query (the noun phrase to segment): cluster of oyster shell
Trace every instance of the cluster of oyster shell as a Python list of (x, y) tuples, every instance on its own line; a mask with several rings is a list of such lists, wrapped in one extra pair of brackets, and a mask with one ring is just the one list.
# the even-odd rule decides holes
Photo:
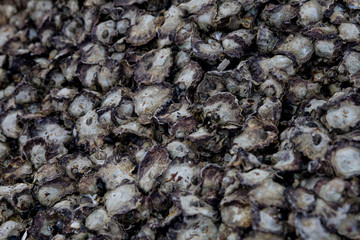
[(185, 240), (290, 239), (360, 239), (360, 4), (358, 0), (172, 0), (3, 0), (0, 6), (0, 239), (58, 240), (67, 239), (134, 239), (138, 240), (173, 239)]

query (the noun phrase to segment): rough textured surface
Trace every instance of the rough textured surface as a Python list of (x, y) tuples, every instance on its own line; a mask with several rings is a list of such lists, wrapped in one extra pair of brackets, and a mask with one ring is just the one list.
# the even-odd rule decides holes
[(190, 240), (219, 240), (360, 239), (360, 5), (358, 0), (81, 0), (1, 0), (0, 5), (0, 240), (106, 240), (163, 240), (167, 239)]

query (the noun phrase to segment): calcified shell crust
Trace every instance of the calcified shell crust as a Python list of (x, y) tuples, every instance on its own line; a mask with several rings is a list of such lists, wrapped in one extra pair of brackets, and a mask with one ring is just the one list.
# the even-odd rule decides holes
[(358, 0), (79, 0), (1, 0), (0, 5), (0, 240), (113, 240), (212, 240), (359, 239), (360, 234), (360, 5)]

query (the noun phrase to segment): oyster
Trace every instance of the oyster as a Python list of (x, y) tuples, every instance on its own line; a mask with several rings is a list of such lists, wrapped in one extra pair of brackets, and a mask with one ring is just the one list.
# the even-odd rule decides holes
[(332, 147), (330, 152), (329, 159), (334, 170), (336, 174), (340, 176), (345, 178), (349, 178), (353, 176), (359, 175), (360, 167), (360, 153), (359, 151), (360, 147), (358, 143), (352, 143), (340, 142), (333, 147)]
[(254, 225), (254, 229), (264, 232), (269, 232), (277, 234), (283, 232), (284, 226), (280, 220), (279, 222), (279, 216), (278, 211), (276, 208), (268, 207), (270, 208), (265, 208), (254, 213), (254, 220), (255, 218)]
[(345, 131), (349, 131), (351, 128), (356, 126), (359, 121), (360, 107), (357, 100), (358, 96), (357, 94), (350, 94), (347, 96), (345, 96), (339, 99), (335, 98), (331, 107), (327, 110), (324, 121), (330, 130), (335, 129), (339, 129)]
[(207, 99), (207, 100), (204, 104), (203, 110), (204, 112), (204, 117), (212, 119), (220, 124), (225, 125), (229, 124), (240, 125), (243, 118), (241, 114), (241, 110), (237, 100), (235, 96), (229, 93), (219, 93), (215, 95)]
[(287, 188), (289, 189), (285, 190), (287, 200), (291, 206), (295, 211), (305, 212), (309, 212), (313, 210), (314, 210), (316, 203), (316, 197), (314, 193), (309, 190), (302, 188), (297, 188), (295, 189), (291, 188)]
[(178, 192), (173, 195), (174, 200), (175, 204), (177, 204), (178, 208), (181, 209), (182, 213), (185, 217), (190, 216), (196, 216), (201, 215), (207, 217), (211, 219), (215, 219), (217, 214), (216, 210), (213, 209), (212, 206), (203, 201), (190, 193), (182, 192)]
[[(145, 44), (151, 40), (156, 36), (156, 21), (155, 23), (156, 18), (150, 14), (144, 14), (136, 19), (137, 23), (137, 24), (132, 26), (129, 30), (127, 38), (127, 42), (128, 42), (134, 46), (140, 46)], [(143, 27), (146, 26), (146, 28)]]
[(170, 98), (171, 94), (170, 86), (166, 84), (162, 85), (152, 85), (141, 87), (140, 87), (134, 95), (134, 110), (137, 115), (141, 118), (145, 119), (146, 122), (150, 116), (154, 114), (154, 112)]
[(146, 55), (142, 56), (134, 70), (134, 78), (137, 83), (156, 83), (163, 82), (168, 75), (173, 62), (172, 53), (169, 48), (163, 48), (165, 49), (156, 50), (152, 52), (147, 53)]
[(97, 147), (102, 147), (103, 143), (103, 138), (108, 134), (108, 130), (100, 127), (99, 118), (98, 114), (93, 110), (88, 112), (83, 116), (78, 119), (76, 125), (76, 130), (74, 130), (74, 133), (78, 138), (77, 146), (83, 146), (89, 150), (87, 151), (93, 152), (96, 148)]
[(322, 7), (317, 1), (310, 0), (312, 1), (308, 1), (301, 5), (300, 9), (299, 10), (300, 21), (303, 26), (306, 26), (312, 23), (315, 23), (320, 22), (323, 16)]
[(160, 48), (169, 44), (173, 43), (177, 31), (181, 29), (185, 23), (183, 19), (183, 14), (181, 10), (176, 6), (172, 5), (165, 13), (164, 15), (165, 19), (164, 23), (159, 27), (157, 29), (157, 33), (159, 40), (158, 39)]
[(143, 190), (147, 192), (151, 190), (156, 182), (156, 178), (160, 176), (166, 169), (169, 163), (169, 158), (167, 150), (165, 148), (155, 147), (147, 153), (142, 161), (139, 166), (138, 177), (139, 185)]
[(287, 56), (293, 60), (297, 65), (301, 65), (306, 62), (310, 59), (314, 50), (312, 42), (310, 39), (300, 34), (296, 34), (298, 35), (291, 35), (284, 40), (284, 42), (278, 44), (278, 46), (276, 47), (274, 52), (278, 54), (283, 54)]
[(130, 184), (124, 183), (126, 184), (121, 185), (115, 189), (108, 192), (106, 194), (104, 197), (105, 205), (107, 211), (110, 215), (123, 214), (139, 207), (140, 206), (141, 198), (141, 194), (138, 190), (136, 186), (134, 184)]
[(1, 121), (0, 126), (2, 130), (2, 132), (6, 137), (13, 138), (17, 138), (21, 132), (23, 130), (22, 129), (18, 124), (18, 116), (22, 114), (23, 112), (20, 110), (14, 110), (16, 111), (12, 111), (5, 113), (3, 113), (1, 117)]
[(94, 34), (96, 37), (96, 39), (102, 43), (107, 44), (109, 44), (113, 38), (117, 35), (116, 28), (116, 24), (113, 20), (109, 20), (98, 24), (94, 29)]
[(285, 200), (284, 195), (285, 187), (277, 183), (270, 179), (266, 181), (261, 185), (255, 188), (249, 192), (250, 200), (256, 204), (260, 206), (274, 206), (281, 207)]
[(299, 213), (297, 215), (295, 219), (295, 223), (300, 235), (304, 238), (307, 238), (311, 236), (315, 238), (326, 239), (341, 239), (338, 236), (327, 231), (321, 224), (320, 219), (314, 216), (304, 216)]
[(116, 188), (118, 186), (127, 181), (130, 182), (134, 181), (134, 178), (131, 173), (134, 167), (135, 167), (133, 164), (128, 158), (124, 157), (121, 162), (115, 162), (114, 160), (110, 161), (107, 161), (99, 170), (97, 175), (101, 178), (103, 182), (104, 182), (107, 189), (112, 190)]
[(194, 218), (188, 218), (181, 224), (176, 225), (175, 228), (169, 230), (168, 237), (172, 239), (177, 239), (182, 240), (189, 239), (194, 239), (198, 238), (199, 234), (203, 239), (208, 239), (215, 240), (218, 232), (218, 228), (210, 218), (206, 217), (199, 215), (201, 216), (197, 216)]
[(243, 56), (245, 52), (245, 51), (251, 44), (255, 36), (248, 30), (242, 29), (230, 33), (227, 35), (222, 39), (222, 43), (224, 50), (225, 54), (232, 58), (239, 58)]
[(285, 29), (290, 25), (291, 20), (295, 18), (296, 16), (296, 9), (290, 4), (282, 4), (276, 5), (272, 4), (268, 4), (262, 12), (261, 14), (262, 14), (261, 18), (267, 23), (270, 25), (275, 27), (275, 29), (280, 29), (278, 30)]
[(165, 192), (169, 193), (173, 191), (173, 189), (177, 189), (183, 191), (195, 192), (198, 187), (200, 183), (200, 170), (196, 167), (196, 163), (189, 161), (174, 161), (170, 163), (168, 168), (161, 177), (161, 183), (160, 189)]
[(358, 38), (358, 37), (360, 33), (360, 29), (358, 25), (349, 23), (341, 23), (339, 27), (338, 26), (339, 33), (339, 37), (343, 40), (347, 42), (351, 42), (355, 41), (355, 42), (359, 41)]
[(98, 100), (98, 96), (94, 93), (90, 91), (82, 91), (84, 92), (78, 95), (79, 96), (74, 97), (72, 101), (69, 105), (68, 110), (69, 114), (76, 117), (79, 117), (84, 115), (89, 111), (93, 109)]
[(39, 137), (35, 137), (27, 141), (23, 148), (24, 153), (27, 159), (27, 160), (31, 161), (35, 168), (37, 169), (46, 163), (49, 150), (50, 150), (47, 144), (43, 138)]
[(257, 149), (261, 149), (268, 145), (273, 141), (276, 140), (278, 131), (276, 127), (272, 124), (264, 121), (262, 121), (256, 118), (250, 118), (245, 124), (244, 131), (239, 135), (235, 137), (233, 142), (234, 146), (233, 145), (233, 150), (240, 147), (247, 151), (249, 151)]
[(18, 222), (9, 220), (11, 221), (4, 222), (0, 227), (0, 239), (7, 239), (13, 237), (20, 237), (20, 235), (24, 230), (25, 229), (24, 225)]
[(280, 1), (258, 0), (176, 0), (172, 1), (146, 0), (21, 0), (11, 1), (0, 1), (0, 239), (56, 240), (191, 239), (217, 240), (256, 239), (359, 239), (360, 115), (360, 5), (358, 0), (300, 0)]

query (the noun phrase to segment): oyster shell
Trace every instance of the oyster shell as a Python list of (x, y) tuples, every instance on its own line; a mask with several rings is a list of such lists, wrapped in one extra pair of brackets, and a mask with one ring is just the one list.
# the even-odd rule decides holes
[(219, 93), (209, 98), (208, 98), (203, 107), (204, 114), (204, 118), (206, 117), (212, 119), (222, 125), (232, 124), (236, 125), (240, 125), (243, 118), (241, 114), (241, 109), (235, 96), (229, 93)]
[(349, 178), (353, 176), (359, 175), (360, 167), (360, 147), (358, 143), (352, 143), (340, 142), (331, 148), (329, 158), (331, 165), (338, 176), (346, 178)]
[(74, 136), (75, 134), (78, 138), (77, 146), (84, 146), (88, 151), (93, 152), (96, 148), (97, 147), (102, 147), (103, 145), (103, 138), (108, 134), (108, 130), (100, 127), (99, 118), (98, 114), (94, 110), (90, 110), (92, 111), (89, 111), (83, 116), (78, 119), (76, 123), (76, 130), (74, 130)]
[(259, 239), (359, 239), (360, 116), (360, 29), (359, 0), (292, 0), (288, 1), (250, 0), (180, 0), (168, 1), (146, 0), (35, 0), (25, 1), (0, 1), (0, 239), (58, 240), (167, 239), (212, 239), (216, 240)]
[[(156, 36), (156, 24), (155, 22), (156, 18), (150, 14), (144, 14), (137, 19), (137, 24), (132, 26), (129, 30), (128, 35), (126, 40), (131, 44), (134, 46), (140, 46), (146, 44)], [(145, 28), (143, 27), (146, 26)]]
[(127, 183), (120, 186), (113, 190), (107, 192), (105, 196), (104, 197), (106, 210), (110, 216), (118, 214), (123, 214), (128, 212), (139, 207), (140, 206), (141, 198), (141, 194), (138, 190), (136, 186), (133, 184), (127, 184)]
[(256, 118), (250, 118), (246, 123), (245, 121), (244, 131), (239, 135), (234, 138), (233, 143), (233, 150), (240, 147), (244, 149), (245, 151), (249, 151), (263, 148), (268, 145), (275, 140), (276, 140), (278, 131), (276, 127), (272, 124), (264, 121), (262, 121)]
[(1, 117), (1, 121), (0, 126), (2, 130), (2, 133), (7, 137), (12, 138), (16, 138), (18, 137), (22, 130), (22, 129), (18, 124), (18, 116), (23, 114), (24, 113), (20, 110), (16, 110), (14, 111), (10, 111), (6, 113), (3, 113)]
[(283, 43), (279, 43), (274, 52), (278, 54), (283, 54), (287, 56), (293, 60), (297, 65), (301, 65), (308, 61), (311, 57), (313, 53), (314, 50), (312, 42), (310, 39), (300, 34), (296, 34), (298, 35), (291, 35), (286, 38)]
[(163, 82), (168, 75), (169, 75), (170, 69), (173, 63), (173, 59), (171, 55), (172, 54), (171, 49), (167, 48), (162, 49), (149, 52), (140, 58), (139, 61), (134, 70), (134, 78), (137, 83), (145, 83), (150, 84)]
[(140, 118), (144, 118), (146, 119), (153, 115), (156, 110), (170, 98), (171, 94), (170, 86), (166, 84), (162, 85), (152, 85), (141, 87), (138, 89), (134, 95), (134, 104), (135, 112)]
[(322, 6), (316, 1), (311, 0), (306, 2), (301, 5), (299, 11), (300, 23), (304, 26), (306, 26), (312, 23), (320, 22), (323, 16), (322, 10)]
[(222, 39), (222, 43), (224, 50), (225, 54), (232, 58), (239, 58), (243, 56), (244, 54), (246, 49), (251, 45), (252, 41), (255, 37), (254, 34), (252, 34), (250, 30), (241, 29), (236, 31), (232, 32), (227, 35)]
[(169, 156), (167, 150), (164, 148), (159, 147), (155, 147), (146, 154), (144, 158), (141, 162), (139, 166), (138, 177), (139, 186), (145, 191), (148, 192), (153, 188), (157, 177), (161, 176), (168, 166), (169, 162)]
[(10, 220), (4, 223), (0, 226), (0, 239), (7, 239), (13, 237), (20, 237), (21, 234), (25, 229), (24, 225), (18, 222)]

